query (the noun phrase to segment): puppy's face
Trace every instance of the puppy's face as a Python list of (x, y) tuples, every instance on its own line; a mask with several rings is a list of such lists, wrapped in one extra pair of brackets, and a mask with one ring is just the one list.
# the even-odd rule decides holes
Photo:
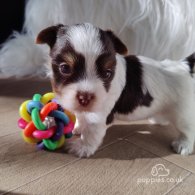
[(116, 57), (116, 53), (124, 54), (128, 51), (123, 43), (110, 31), (104, 31), (89, 24), (78, 24), (80, 25), (69, 26), (59, 25), (50, 27), (40, 32), (37, 38), (37, 43), (47, 43), (51, 49), (50, 54), (51, 58), (52, 76), (51, 80), (53, 88), (62, 106), (67, 109), (74, 111), (97, 111), (102, 109), (107, 104), (104, 102), (109, 101), (109, 90), (112, 84), (112, 81), (114, 77), (117, 64)]

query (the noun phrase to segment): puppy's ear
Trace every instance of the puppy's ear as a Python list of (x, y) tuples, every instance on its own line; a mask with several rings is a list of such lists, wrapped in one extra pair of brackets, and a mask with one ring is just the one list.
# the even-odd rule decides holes
[(106, 32), (107, 34), (110, 38), (114, 46), (115, 51), (120, 54), (123, 55), (127, 55), (128, 51), (128, 50), (125, 44), (110, 30), (107, 30)]
[(39, 44), (48, 44), (50, 47), (51, 48), (53, 47), (56, 41), (58, 32), (60, 28), (64, 27), (64, 25), (60, 24), (58, 25), (49, 27), (45, 29), (40, 32), (39, 33), (36, 39), (36, 43)]

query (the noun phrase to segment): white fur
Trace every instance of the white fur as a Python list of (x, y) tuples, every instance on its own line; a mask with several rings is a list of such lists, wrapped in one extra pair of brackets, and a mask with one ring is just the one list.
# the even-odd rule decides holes
[[(47, 63), (47, 55), (42, 52), (39, 47), (35, 46), (34, 40), (38, 33), (40, 31), (44, 28), (58, 23), (71, 24), (86, 22), (92, 23), (104, 29), (113, 29), (122, 39), (128, 46), (130, 53), (138, 54), (161, 60), (167, 58), (176, 60), (184, 57), (193, 52), (195, 47), (195, 16), (194, 12), (195, 8), (195, 0), (187, 0), (183, 1), (173, 0), (168, 1), (164, 0), (131, 0), (133, 1), (125, 0), (121, 1), (115, 0), (92, 0), (94, 1), (84, 0), (80, 1), (74, 0), (28, 0), (26, 5), (24, 29), (28, 33), (23, 33), (7, 41), (3, 46), (0, 53), (0, 70), (1, 76), (41, 75), (46, 72), (43, 65)], [(41, 47), (44, 52), (46, 47)], [(14, 63), (11, 63), (13, 59), (14, 57)]]
[[(103, 48), (102, 43), (101, 45), (100, 39), (97, 39), (98, 35), (99, 37), (99, 33), (98, 29), (94, 28), (94, 26), (89, 23), (85, 23), (85, 28), (76, 26), (71, 27), (69, 31), (68, 32), (69, 40), (73, 46), (76, 52), (81, 53), (85, 56), (86, 64), (88, 64), (87, 69), (88, 80), (90, 76), (91, 78), (92, 79), (88, 81), (88, 85), (90, 85), (86, 88), (89, 88), (89, 86), (92, 86), (92, 83), (97, 81), (94, 81), (94, 77), (96, 77), (95, 71), (93, 70), (94, 66), (91, 65), (95, 64), (95, 60), (96, 60), (98, 55), (100, 55)], [(92, 92), (99, 89), (92, 89), (94, 90), (88, 89), (89, 92)], [(86, 81), (84, 81), (85, 85), (84, 83), (83, 87), (84, 89), (86, 85)]]
[[(84, 23), (85, 27), (84, 29), (82, 25), (80, 26), (71, 26), (67, 33), (69, 34), (65, 35), (69, 37), (69, 40), (74, 47), (74, 49), (78, 52), (83, 54), (86, 58), (86, 59), (91, 60), (91, 58), (93, 59), (91, 55), (94, 54), (100, 54), (103, 48), (102, 49), (102, 45), (99, 39), (96, 38), (99, 36), (99, 32), (98, 29), (94, 28), (94, 26), (89, 23)], [(89, 55), (91, 56), (88, 56)]]
[[(31, 36), (27, 36), (19, 34), (15, 32), (13, 36), (15, 37), (13, 39), (9, 40), (4, 44), (2, 49), (0, 51), (0, 75), (7, 77), (13, 76), (17, 77), (30, 76), (30, 78), (34, 74), (41, 76), (45, 75), (45, 68), (47, 65), (48, 55), (46, 51), (48, 51), (48, 50), (47, 46), (40, 47), (40, 46), (35, 44), (34, 41)], [(43, 47), (46, 49), (44, 50), (43, 51)]]

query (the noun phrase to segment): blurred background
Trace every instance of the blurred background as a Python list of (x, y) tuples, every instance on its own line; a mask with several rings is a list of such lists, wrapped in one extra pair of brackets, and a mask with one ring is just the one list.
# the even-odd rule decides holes
[(0, 44), (2, 43), (12, 34), (13, 30), (19, 31), (23, 30), (22, 29), (24, 18), (24, 12), (25, 4), (25, 0), (8, 0), (4, 1), (1, 1), (0, 12)]
[(67, 25), (88, 22), (103, 29), (111, 29), (126, 45), (130, 54), (140, 55), (149, 57), (158, 60), (170, 59), (175, 60), (183, 59), (195, 51), (195, 12), (195, 0), (189, 0), (182, 1), (172, 0), (120, 0), (84, 0), (80, 1), (76, 0), (8, 0), (1, 1), (0, 8), (0, 78), (16, 77), (17, 78), (39, 76), (42, 78), (47, 76), (47, 70), (49, 66), (48, 59), (49, 48), (45, 45), (39, 45), (35, 44), (37, 34), (44, 28), (61, 23)]

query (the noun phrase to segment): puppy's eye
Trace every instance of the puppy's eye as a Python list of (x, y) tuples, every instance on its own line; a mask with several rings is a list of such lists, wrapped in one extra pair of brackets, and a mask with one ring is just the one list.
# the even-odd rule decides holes
[(107, 69), (104, 74), (104, 78), (107, 79), (111, 78), (112, 74), (112, 70), (111, 69)]
[(63, 63), (59, 65), (61, 66), (59, 68), (61, 73), (67, 75), (71, 74), (72, 73), (72, 69), (71, 68), (68, 64)]

